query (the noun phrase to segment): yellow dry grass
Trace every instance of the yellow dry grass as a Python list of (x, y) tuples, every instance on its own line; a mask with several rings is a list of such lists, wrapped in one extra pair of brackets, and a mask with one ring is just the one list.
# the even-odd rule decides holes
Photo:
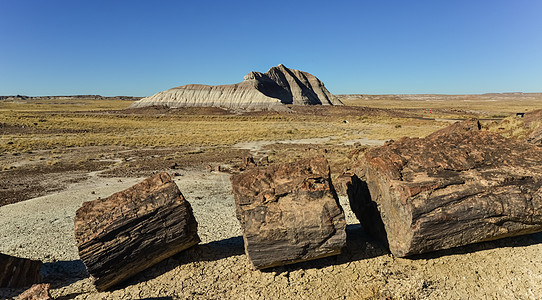
[(96, 113), (87, 111), (126, 108), (131, 103), (126, 101), (78, 100), (81, 104), (71, 102), (62, 104), (33, 103), (29, 104), (0, 103), (0, 122), (6, 126), (17, 126), (20, 130), (0, 136), (0, 151), (23, 151), (85, 146), (117, 145), (135, 147), (215, 146), (236, 144), (241, 142), (285, 140), (327, 137), (334, 137), (334, 140), (343, 141), (366, 138), (371, 139), (395, 139), (405, 136), (424, 136), (447, 125), (440, 122), (401, 118), (390, 118), (370, 116), (354, 116), (346, 117), (302, 115), (260, 115), (256, 116), (242, 115), (139, 115)]
[(0, 102), (0, 113), (13, 112), (27, 112), (36, 111), (34, 112), (57, 111), (67, 112), (84, 111), (111, 110), (119, 110), (128, 108), (133, 101), (111, 100), (78, 99), (56, 99), (54, 100), (33, 100), (14, 102)]
[(396, 99), (392, 97), (388, 98), (384, 97), (381, 99), (371, 99), (349, 98), (341, 99), (345, 105), (370, 107), (375, 108), (406, 109), (432, 110), (441, 109), (451, 109), (460, 110), (477, 113), (483, 112), (488, 113), (492, 116), (497, 117), (505, 117), (518, 112), (526, 112), (542, 108), (542, 99), (516, 99), (512, 101), (500, 100), (478, 100), (474, 99), (466, 100), (459, 100), (455, 99), (430, 101), (422, 100), (406, 100)]
[(529, 136), (534, 130), (542, 125), (542, 121), (536, 121), (532, 122), (527, 125), (522, 118), (512, 116), (504, 119), (500, 122), (492, 122), (486, 126), (489, 131), (496, 132), (504, 136), (504, 137), (513, 138), (523, 139)]

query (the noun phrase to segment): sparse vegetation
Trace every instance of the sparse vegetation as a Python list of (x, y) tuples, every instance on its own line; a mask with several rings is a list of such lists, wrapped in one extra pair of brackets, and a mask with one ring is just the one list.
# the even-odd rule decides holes
[[(530, 98), (520, 99), (512, 98), (508, 100), (496, 97), (497, 100), (493, 99), (482, 99), (477, 95), (454, 96), (449, 99), (441, 100), (419, 100), (411, 99), (407, 100), (395, 95), (391, 95), (373, 96), (369, 95), (365, 98), (359, 97), (346, 97), (341, 99), (344, 104), (355, 106), (362, 106), (376, 108), (391, 109), (416, 110), (426, 116), (430, 116), (439, 118), (449, 116), (452, 114), (462, 114), (465, 116), (473, 116), (480, 115), (491, 118), (502, 118), (514, 115), (519, 112), (527, 112), (541, 108), (541, 98)], [(446, 98), (445, 95), (439, 98)]]
[(97, 104), (87, 101), (87, 111), (78, 111), (79, 107), (71, 103), (67, 104), (64, 111), (55, 111), (59, 105), (0, 103), (0, 123), (4, 127), (3, 134), (0, 138), (0, 151), (28, 151), (44, 149), (60, 149), (72, 147), (97, 146), (159, 147), (192, 146), (208, 146), (231, 145), (242, 142), (264, 140), (302, 139), (321, 137), (335, 137), (339, 140), (350, 140), (362, 138), (377, 139), (394, 139), (403, 136), (423, 136), (446, 125), (440, 122), (407, 118), (392, 118), (384, 116), (364, 116), (343, 124), (341, 116), (291, 115), (210, 115), (198, 114), (194, 115), (172, 114), (145, 115), (141, 114), (109, 113), (89, 110), (114, 109), (127, 106), (125, 101), (110, 102)]
[(524, 119), (513, 116), (512, 117), (508, 117), (499, 122), (494, 122), (487, 124), (486, 128), (491, 131), (499, 133), (506, 137), (520, 138), (519, 139), (525, 138), (534, 130), (542, 125), (542, 121), (536, 121), (525, 124)]

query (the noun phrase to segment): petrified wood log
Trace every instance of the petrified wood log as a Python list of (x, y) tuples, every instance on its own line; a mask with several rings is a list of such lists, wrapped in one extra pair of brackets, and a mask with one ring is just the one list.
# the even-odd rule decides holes
[(39, 283), (41, 279), (41, 270), (42, 262), (40, 261), (16, 257), (0, 253), (0, 287), (5, 288), (19, 288), (29, 286), (36, 283)]
[(236, 205), (236, 213), (242, 227), (246, 253), (256, 269), (261, 269), (329, 256), (339, 254), (346, 241), (345, 224), (345, 217), (330, 179), (329, 165), (323, 156), (287, 164), (273, 165), (266, 167), (255, 168), (236, 175), (231, 178)]
[(108, 198), (85, 202), (81, 208), (77, 210), (75, 220), (75, 236), (80, 256), (90, 274), (94, 277), (96, 288), (102, 291), (171, 256), (200, 242), (197, 232), (197, 223), (193, 215), (190, 204), (186, 201), (176, 185), (167, 173), (160, 173), (137, 184), (130, 188), (112, 195)]
[(432, 134), (425, 138), (403, 138), (367, 152), (358, 169), (348, 190), (353, 210), (365, 229), (388, 245), (391, 252), (400, 257), (484, 241), (542, 231), (542, 149), (528, 143), (507, 139), (497, 134), (482, 130), (477, 120), (469, 120), (449, 127)]

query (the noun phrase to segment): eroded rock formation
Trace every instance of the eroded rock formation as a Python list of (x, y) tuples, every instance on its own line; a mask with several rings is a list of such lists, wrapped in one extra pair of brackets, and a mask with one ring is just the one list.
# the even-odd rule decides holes
[(160, 106), (165, 106), (173, 108), (184, 107), (196, 107), (205, 106), (220, 107), (230, 109), (246, 109), (250, 110), (279, 109), (285, 104), (304, 105), (341, 105), (340, 100), (331, 94), (320, 80), (311, 74), (297, 70), (289, 69), (281, 64), (264, 73), (251, 72), (244, 77), (244, 81), (236, 84), (215, 86), (192, 84), (176, 87), (142, 99), (133, 103), (131, 107)]
[(197, 232), (197, 224), (192, 212), (190, 204), (186, 201), (175, 183), (167, 173), (160, 173), (141, 182), (128, 189), (114, 194), (107, 198), (84, 202), (82, 207), (77, 210), (75, 220), (75, 236), (80, 257), (86, 266), (88, 271), (94, 278), (94, 283), (99, 291), (103, 291), (116, 284), (165, 259), (200, 242)]
[(470, 120), (447, 127), (424, 138), (403, 138), (367, 152), (353, 179), (348, 191), (353, 209), (365, 229), (388, 245), (391, 252), (400, 257), (459, 246), (467, 244), (542, 231), (542, 149), (529, 143), (507, 139), (498, 134), (481, 130), (478, 121)]
[(345, 221), (344, 213), (339, 204), (337, 196), (331, 184), (329, 166), (324, 157), (320, 157), (286, 164), (273, 165), (266, 167), (256, 167), (239, 174), (232, 176), (231, 180), (236, 204), (236, 213), (242, 227), (246, 253), (256, 269), (261, 269), (339, 254), (346, 242)]

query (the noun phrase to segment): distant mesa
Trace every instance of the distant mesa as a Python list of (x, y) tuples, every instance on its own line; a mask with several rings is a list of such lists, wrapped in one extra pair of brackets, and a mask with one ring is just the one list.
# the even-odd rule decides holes
[(131, 108), (151, 106), (164, 106), (172, 108), (187, 107), (220, 107), (228, 109), (261, 110), (274, 110), (283, 108), (287, 105), (342, 105), (341, 101), (329, 92), (318, 78), (306, 72), (290, 69), (281, 64), (275, 67), (270, 68), (268, 72), (262, 73), (253, 71), (247, 74), (242, 82), (236, 84), (215, 86), (192, 84), (176, 87), (142, 99), (132, 104)]

